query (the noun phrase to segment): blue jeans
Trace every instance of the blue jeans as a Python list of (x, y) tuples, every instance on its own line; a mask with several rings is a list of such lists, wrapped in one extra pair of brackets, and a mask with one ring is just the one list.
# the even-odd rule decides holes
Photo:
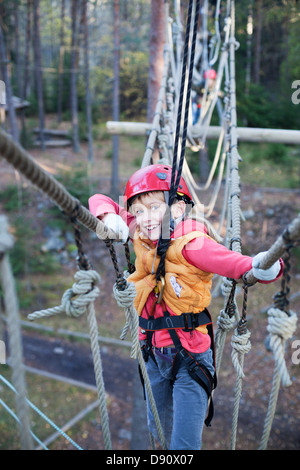
[[(194, 380), (189, 375), (184, 363), (180, 364), (173, 387), (170, 381), (172, 378), (172, 364), (175, 353), (169, 352), (163, 356), (159, 353), (155, 353), (157, 364), (149, 356), (146, 366), (152, 390), (164, 435), (168, 449), (173, 450), (201, 450), (203, 425), (206, 417), (208, 402), (207, 392)], [(214, 371), (212, 352), (210, 349), (208, 351), (198, 354), (193, 354), (193, 357), (207, 367), (213, 375)], [(151, 409), (151, 406), (147, 396), (147, 411), (148, 427), (155, 439), (159, 440), (155, 422)]]

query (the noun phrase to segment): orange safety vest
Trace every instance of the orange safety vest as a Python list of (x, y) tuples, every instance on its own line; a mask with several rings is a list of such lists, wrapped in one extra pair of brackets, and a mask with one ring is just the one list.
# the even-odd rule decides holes
[[(211, 300), (211, 294), (210, 292), (213, 274), (208, 272), (203, 271), (187, 262), (182, 253), (183, 248), (192, 240), (199, 237), (211, 238), (200, 230), (194, 230), (189, 233), (189, 228), (200, 228), (200, 224), (192, 220), (188, 220), (180, 224), (175, 228), (174, 237), (171, 241), (166, 254), (165, 263), (165, 285), (163, 293), (163, 300), (168, 307), (177, 315), (188, 312), (197, 313), (207, 308)], [(128, 282), (134, 282), (137, 293), (134, 303), (134, 305), (139, 315), (141, 315), (149, 294), (156, 287), (156, 273), (160, 259), (156, 254), (156, 245), (147, 239), (144, 239), (142, 233), (137, 229), (134, 235), (133, 242), (136, 255), (136, 271), (128, 277)], [(206, 334), (207, 330), (205, 326), (200, 326), (196, 329)], [(159, 290), (161, 287), (161, 280), (158, 283)]]

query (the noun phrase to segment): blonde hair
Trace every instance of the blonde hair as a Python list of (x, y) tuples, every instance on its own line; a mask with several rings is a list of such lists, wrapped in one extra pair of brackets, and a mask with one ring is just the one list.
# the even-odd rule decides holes
[[(207, 235), (218, 243), (219, 243), (223, 240), (216, 231), (210, 222), (203, 216), (204, 210), (204, 206), (201, 204), (195, 204), (188, 212), (184, 218), (194, 220), (204, 225), (207, 231)], [(164, 192), (159, 190), (160, 191), (151, 191), (143, 193), (139, 195), (135, 198), (133, 202), (147, 203), (146, 198), (154, 195), (160, 199), (165, 202)], [(173, 204), (181, 200), (179, 198), (175, 198)], [(132, 205), (130, 205), (129, 210), (132, 214)]]

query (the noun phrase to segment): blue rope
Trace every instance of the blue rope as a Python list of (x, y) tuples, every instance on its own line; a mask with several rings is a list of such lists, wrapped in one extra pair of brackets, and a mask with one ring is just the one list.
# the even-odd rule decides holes
[[(26, 400), (30, 407), (35, 411), (57, 431), (66, 439), (71, 443), (79, 450), (84, 450), (76, 443), (65, 433), (52, 421), (40, 410), (29, 400), (26, 397)], [(10, 384), (0, 373), (0, 380), (1, 380), (13, 391), (17, 394), (18, 393), (12, 384)], [(7, 410), (6, 406), (5, 404), (5, 407)], [(5, 402), (1, 403), (2, 404)]]
[[(2, 399), (0, 399), (0, 403), (13, 418), (20, 424), (22, 424), (17, 416), (8, 406)], [(32, 436), (40, 446), (42, 446), (44, 450), (48, 450), (48, 449), (38, 437), (31, 431), (30, 432)]]

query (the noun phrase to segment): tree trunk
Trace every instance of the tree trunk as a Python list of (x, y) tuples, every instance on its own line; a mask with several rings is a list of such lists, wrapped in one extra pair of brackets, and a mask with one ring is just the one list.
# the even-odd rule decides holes
[(32, 0), (27, 0), (27, 9), (26, 32), (25, 44), (24, 61), (24, 68), (23, 87), (23, 91), (22, 95), (23, 99), (26, 99), (29, 93), (29, 87), (30, 89), (29, 80), (29, 71), (30, 53), (31, 31), (32, 26), (31, 22), (32, 4)]
[(35, 70), (37, 91), (38, 103), (39, 120), (40, 136), (41, 149), (44, 150), (45, 148), (44, 130), (45, 124), (44, 108), (43, 89), (42, 73), (41, 50), (40, 36), (39, 13), (39, 0), (33, 0), (33, 7), (34, 29), (34, 54)]
[(254, 82), (257, 84), (261, 83), (260, 82), (260, 76), (261, 54), (261, 47), (262, 25), (263, 16), (262, 7), (262, 0), (258, 0), (257, 2), (256, 21), (256, 45), (255, 50), (254, 71)]
[[(120, 53), (119, 23), (119, 0), (114, 0), (114, 74), (113, 97), (113, 119), (119, 122), (119, 75)], [(119, 176), (118, 172), (119, 158), (119, 136), (114, 135), (112, 139), (113, 146), (112, 169), (111, 189), (111, 193), (114, 198), (118, 196), (119, 192)]]
[(14, 1), (14, 18), (15, 34), (14, 32), (15, 40), (15, 50), (16, 64), (17, 80), (18, 94), (21, 98), (22, 96), (22, 76), (21, 69), (22, 71), (21, 65), (20, 46), (20, 42), (19, 23), (20, 15), (18, 1)]
[(156, 104), (161, 82), (164, 63), (163, 53), (165, 42), (165, 4), (164, 0), (152, 0), (151, 19), (150, 44), (149, 66), (148, 89), (147, 121), (150, 122), (153, 120)]
[(1, 22), (0, 23), (0, 61), (3, 80), (5, 85), (6, 99), (8, 111), (9, 120), (11, 129), (11, 133), (14, 140), (18, 142), (19, 140), (19, 133), (13, 101), (12, 91), (10, 79), (8, 71), (8, 61), (6, 52), (6, 48), (4, 35)]
[(62, 119), (62, 107), (63, 85), (63, 58), (64, 36), (64, 32), (65, 10), (65, 0), (62, 0), (61, 7), (61, 17), (60, 38), (60, 50), (59, 65), (58, 86), (58, 101), (57, 106), (58, 104), (57, 113), (57, 119), (58, 123), (60, 123)]
[(71, 44), (72, 48), (71, 53), (71, 78), (70, 89), (71, 97), (70, 95), (71, 105), (71, 115), (73, 138), (73, 148), (74, 152), (79, 152), (79, 141), (78, 118), (77, 89), (77, 59), (78, 37), (78, 28), (77, 13), (79, 5), (78, 0), (72, 0), (71, 5), (72, 31), (72, 40)]
[(92, 112), (91, 103), (90, 84), (89, 61), (89, 36), (87, 16), (87, 0), (83, 0), (82, 7), (83, 37), (84, 35), (84, 72), (86, 92), (86, 112), (87, 126), (88, 148), (88, 160), (91, 164), (93, 161), (93, 148), (92, 125)]
[(253, 27), (253, 5), (252, 0), (250, 0), (248, 6), (248, 10), (247, 31), (247, 59), (246, 66), (245, 87), (245, 93), (248, 97), (249, 93), (249, 88), (251, 81), (251, 71), (252, 53), (252, 49)]

